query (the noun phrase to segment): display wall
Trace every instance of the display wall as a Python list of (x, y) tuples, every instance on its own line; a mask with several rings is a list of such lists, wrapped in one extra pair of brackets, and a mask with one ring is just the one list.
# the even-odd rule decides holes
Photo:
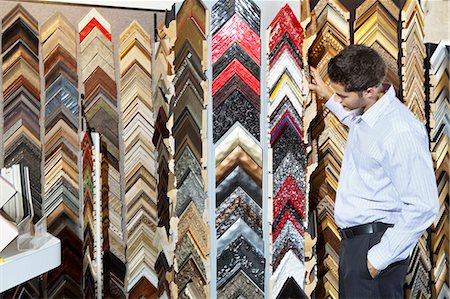
[(0, 119), (0, 167), (22, 164), (29, 167), (35, 222), (46, 216), (49, 232), (62, 241), (62, 265), (52, 271), (3, 293), (4, 297), (137, 298), (339, 298), (338, 269), (340, 236), (333, 217), (334, 203), (348, 129), (324, 107), (324, 101), (309, 92), (307, 66), (315, 66), (327, 82), (327, 62), (347, 45), (359, 43), (376, 49), (388, 64), (387, 82), (395, 87), (397, 95), (428, 129), (439, 194), (440, 210), (436, 221), (424, 234), (412, 254), (405, 286), (407, 298), (445, 298), (449, 292), (448, 269), (448, 226), (449, 46), (425, 43), (425, 16), (418, 0), (348, 1), (286, 1), (277, 3), (247, 0), (224, 0), (214, 1), (186, 0), (167, 11), (96, 7), (85, 5), (0, 1), (2, 60)]
[[(21, 297), (96, 297), (100, 294), (106, 297), (124, 297), (135, 289), (152, 286), (155, 293), (158, 279), (154, 269), (157, 252), (152, 243), (156, 227), (156, 178), (153, 153), (152, 76), (151, 64), (155, 33), (155, 24), (162, 24), (165, 19), (165, 11), (115, 9), (84, 6), (2, 1), (2, 77), (1, 130), (3, 138), (0, 163), (6, 167), (19, 163), (29, 166), (35, 222), (43, 216), (47, 218), (48, 231), (62, 240), (62, 265), (42, 277), (40, 282), (36, 279), (7, 292), (6, 296)], [(82, 130), (100, 133), (101, 143), (96, 146), (101, 153), (99, 162), (100, 180), (95, 180), (92, 150), (94, 142)]]

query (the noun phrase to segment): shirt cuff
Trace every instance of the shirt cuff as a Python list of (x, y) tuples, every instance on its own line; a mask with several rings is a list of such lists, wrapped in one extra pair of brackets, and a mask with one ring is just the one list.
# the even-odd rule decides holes
[(370, 263), (373, 267), (379, 271), (381, 271), (388, 267), (390, 263), (390, 259), (389, 256), (384, 253), (381, 247), (379, 244), (378, 244), (374, 246), (368, 251), (367, 258)]

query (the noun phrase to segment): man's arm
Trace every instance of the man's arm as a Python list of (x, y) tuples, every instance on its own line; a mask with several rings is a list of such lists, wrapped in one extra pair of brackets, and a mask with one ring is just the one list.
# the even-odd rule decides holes
[(351, 127), (355, 120), (355, 117), (359, 110), (345, 110), (341, 103), (335, 100), (335, 95), (333, 90), (325, 83), (316, 69), (311, 67), (311, 71), (312, 81), (309, 85), (309, 89), (317, 93), (317, 95), (327, 100), (325, 105), (341, 122), (349, 127)]
[(383, 163), (386, 172), (397, 192), (402, 204), (400, 216), (394, 226), (386, 231), (379, 243), (370, 249), (367, 256), (368, 264), (380, 271), (395, 262), (407, 258), (423, 233), (433, 222), (438, 211), (438, 194), (431, 155), (428, 149), (428, 139), (425, 128), (421, 125), (421, 130), (417, 131), (410, 128), (402, 129), (388, 137), (385, 143), (386, 153)]
[(341, 103), (335, 101), (335, 94), (333, 94), (328, 100), (325, 104), (326, 107), (344, 124), (349, 127), (351, 127), (355, 122), (356, 118), (355, 118), (359, 111), (359, 109), (351, 110), (345, 110)]

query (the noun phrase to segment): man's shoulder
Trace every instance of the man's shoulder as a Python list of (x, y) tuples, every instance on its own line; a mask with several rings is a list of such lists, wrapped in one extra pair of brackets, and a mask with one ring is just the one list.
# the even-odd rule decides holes
[(417, 134), (420, 136), (426, 136), (426, 130), (424, 124), (402, 103), (399, 101), (391, 106), (393, 106), (385, 116), (383, 123), (386, 131), (386, 136), (395, 136), (400, 134), (409, 133)]

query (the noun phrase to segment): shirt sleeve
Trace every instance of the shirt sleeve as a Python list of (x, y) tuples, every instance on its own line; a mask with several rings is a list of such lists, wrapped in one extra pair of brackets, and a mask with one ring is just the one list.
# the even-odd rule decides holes
[(326, 107), (345, 125), (349, 127), (353, 126), (353, 125), (356, 121), (356, 120), (355, 116), (359, 113), (359, 109), (351, 110), (345, 110), (341, 103), (335, 101), (335, 94), (333, 94), (333, 95), (325, 104)]
[(386, 172), (398, 194), (401, 204), (401, 211), (399, 219), (392, 228), (387, 229), (380, 242), (368, 251), (368, 260), (376, 269), (381, 271), (394, 262), (406, 259), (412, 251), (423, 233), (433, 222), (438, 211), (438, 195), (437, 188), (431, 155), (428, 149), (428, 139), (425, 128), (421, 124), (421, 130), (416, 131), (411, 129), (407, 129), (397, 133), (393, 133), (385, 142), (385, 156), (382, 161)]

